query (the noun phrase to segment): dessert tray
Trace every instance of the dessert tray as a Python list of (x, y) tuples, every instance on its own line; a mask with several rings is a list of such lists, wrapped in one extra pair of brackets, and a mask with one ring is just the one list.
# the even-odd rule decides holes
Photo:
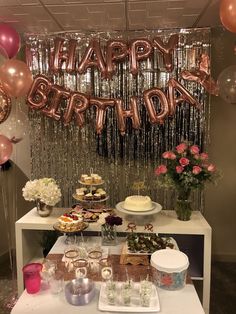
[(139, 291), (140, 289), (140, 283), (138, 282), (133, 283), (132, 291), (131, 302), (129, 306), (123, 305), (121, 298), (121, 293), (120, 293), (122, 282), (116, 282), (117, 290), (117, 297), (114, 305), (110, 305), (107, 300), (106, 293), (106, 284), (102, 283), (100, 291), (98, 306), (98, 309), (102, 311), (119, 312), (130, 312), (137, 313), (156, 312), (160, 311), (160, 305), (158, 293), (156, 287), (152, 284), (152, 288), (150, 304), (149, 306), (141, 306), (140, 301)]
[(59, 222), (58, 222), (53, 225), (54, 230), (59, 231), (63, 233), (73, 233), (82, 231), (86, 229), (87, 227), (88, 229), (89, 224), (87, 222), (83, 222), (78, 226), (72, 227), (69, 229), (61, 228), (61, 226)]
[(142, 234), (136, 233), (132, 233), (130, 234), (129, 234), (125, 243), (122, 252), (123, 254), (140, 255), (150, 255), (154, 252), (158, 250), (167, 248), (171, 249), (175, 249), (177, 250), (179, 249), (177, 244), (175, 240), (171, 237), (161, 237), (154, 233)]
[(124, 203), (124, 201), (122, 202), (118, 202), (120, 203), (116, 204), (116, 209), (121, 212), (130, 215), (152, 215), (157, 213), (161, 211), (162, 210), (162, 206), (158, 203), (154, 202), (152, 202), (152, 206), (153, 205), (151, 209), (147, 211), (148, 210), (140, 211), (134, 211), (128, 210), (123, 207)]

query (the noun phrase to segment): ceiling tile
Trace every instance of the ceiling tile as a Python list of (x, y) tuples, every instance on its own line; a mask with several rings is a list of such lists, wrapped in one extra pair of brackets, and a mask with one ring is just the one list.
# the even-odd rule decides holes
[(57, 6), (49, 5), (47, 7), (48, 9), (55, 18), (62, 26), (63, 28), (76, 30), (85, 29), (106, 30), (123, 29), (125, 22), (125, 10), (124, 3), (117, 3), (113, 4), (107, 3), (109, 4), (100, 3), (100, 6), (92, 4), (87, 5), (81, 4), (64, 6), (64, 5)]
[[(0, 0), (0, 20), (11, 24), (21, 31), (36, 32), (54, 32), (66, 30), (99, 30), (103, 31), (116, 30), (122, 30), (126, 29), (126, 23), (130, 30), (140, 29), (175, 28), (200, 27), (221, 25), (219, 17), (219, 4), (220, 0), (120, 0)], [(128, 20), (126, 22), (126, 7)]]

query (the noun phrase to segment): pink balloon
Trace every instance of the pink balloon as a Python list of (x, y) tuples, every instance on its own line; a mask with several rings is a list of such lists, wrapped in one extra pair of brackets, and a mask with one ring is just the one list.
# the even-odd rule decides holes
[(4, 62), (4, 63), (0, 68), (0, 80), (3, 88), (6, 93), (11, 97), (18, 97), (25, 96), (28, 92), (32, 84), (33, 80), (32, 75), (29, 68), (28, 67), (23, 61), (20, 61), (15, 59), (11, 59)]
[(0, 51), (6, 53), (8, 58), (13, 58), (18, 52), (20, 48), (20, 37), (16, 30), (10, 26), (6, 24), (2, 23), (0, 23), (0, 47), (2, 48)]
[(12, 143), (11, 142), (6, 136), (2, 135), (0, 135), (0, 165), (4, 164), (10, 157), (12, 153), (13, 147)]
[(231, 32), (236, 33), (236, 1), (234, 0), (221, 0), (220, 7), (220, 17), (221, 21), (225, 28)]

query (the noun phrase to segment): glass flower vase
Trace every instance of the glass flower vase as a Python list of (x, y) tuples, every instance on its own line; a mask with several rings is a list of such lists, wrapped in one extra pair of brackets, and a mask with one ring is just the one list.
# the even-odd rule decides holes
[(117, 243), (117, 238), (116, 225), (112, 226), (106, 223), (102, 225), (101, 228), (102, 245), (107, 246), (112, 245), (116, 245)]
[(176, 203), (175, 209), (177, 216), (178, 219), (183, 221), (187, 221), (190, 220), (192, 212), (191, 201), (189, 198), (190, 198), (191, 190), (189, 189), (179, 190), (178, 193), (178, 197)]
[(48, 205), (44, 203), (39, 200), (37, 200), (36, 203), (37, 211), (38, 215), (42, 217), (46, 217), (50, 216), (51, 213), (53, 209), (53, 206)]

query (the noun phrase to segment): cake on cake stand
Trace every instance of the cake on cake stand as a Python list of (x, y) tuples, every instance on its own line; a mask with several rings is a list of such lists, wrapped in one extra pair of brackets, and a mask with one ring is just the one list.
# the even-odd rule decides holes
[(153, 215), (157, 214), (158, 213), (162, 210), (162, 206), (158, 203), (152, 201), (152, 207), (148, 210), (140, 210), (138, 211), (128, 210), (125, 208), (124, 207), (124, 201), (117, 203), (116, 206), (116, 210), (126, 216), (126, 219), (131, 222), (133, 222), (138, 225), (145, 225), (153, 221)]

